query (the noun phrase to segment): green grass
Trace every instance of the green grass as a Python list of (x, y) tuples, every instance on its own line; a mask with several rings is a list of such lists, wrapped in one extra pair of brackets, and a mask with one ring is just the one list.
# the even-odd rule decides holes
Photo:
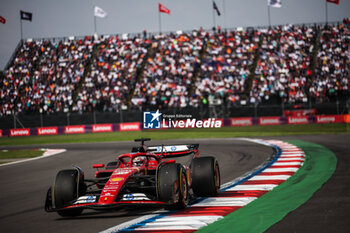
[(149, 137), (154, 140), (177, 139), (210, 138), (246, 137), (273, 136), (301, 135), (314, 134), (339, 134), (350, 133), (350, 126), (347, 124), (311, 124), (309, 125), (288, 125), (266, 126), (256, 126), (234, 127), (225, 127), (218, 129), (181, 129), (159, 130), (150, 130), (140, 131), (104, 133), (67, 135), (41, 136), (22, 137), (4, 138), (0, 138), (0, 146), (9, 145), (47, 144), (72, 143), (95, 142), (118, 141), (128, 141), (142, 137)]
[[(0, 151), (0, 159), (10, 159), (27, 158), (31, 158), (41, 156), (43, 153), (43, 151), (39, 150), (16, 150), (12, 151)], [(5, 162), (0, 162), (0, 163), (4, 163)]]

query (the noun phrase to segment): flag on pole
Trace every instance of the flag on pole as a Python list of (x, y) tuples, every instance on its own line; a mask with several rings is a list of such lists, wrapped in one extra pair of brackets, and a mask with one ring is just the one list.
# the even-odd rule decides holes
[(94, 16), (101, 18), (105, 18), (107, 17), (107, 13), (101, 8), (97, 6), (95, 6), (94, 11)]
[(165, 7), (165, 6), (160, 3), (158, 3), (159, 12), (161, 13), (165, 13), (170, 15), (170, 10)]
[(274, 7), (277, 8), (281, 8), (282, 6), (281, 0), (268, 0), (268, 6)]
[(4, 17), (0, 16), (0, 23), (5, 24), (6, 23), (6, 19)]
[(340, 0), (326, 0), (327, 2), (332, 3), (339, 5)]
[(25, 20), (32, 21), (32, 14), (33, 13), (29, 12), (20, 11), (20, 14), (21, 20)]
[(214, 0), (213, 2), (213, 9), (216, 10), (218, 16), (222, 15), (221, 14)]

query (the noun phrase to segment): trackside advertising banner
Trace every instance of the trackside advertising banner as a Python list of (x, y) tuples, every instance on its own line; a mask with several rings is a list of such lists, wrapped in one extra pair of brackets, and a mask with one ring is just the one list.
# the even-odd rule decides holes
[(143, 129), (158, 129), (181, 128), (219, 128), (225, 126), (240, 126), (263, 125), (271, 125), (292, 124), (290, 125), (299, 124), (304, 124), (315, 123), (319, 124), (332, 123), (350, 123), (350, 114), (342, 115), (319, 115), (308, 117), (309, 116), (270, 117), (261, 117), (257, 118), (249, 117), (222, 119), (208, 118), (210, 119), (199, 120), (190, 117), (186, 119), (187, 115), (180, 115), (181, 119), (175, 119), (179, 116), (177, 114), (174, 118), (171, 116), (165, 116), (161, 121), (161, 113), (157, 111), (158, 112), (152, 112), (148, 114), (144, 114), (144, 119), (143, 126), (141, 122), (134, 122), (115, 124), (74, 125), (72, 126), (59, 126), (17, 129), (0, 129), (0, 137), (8, 136), (12, 137), (21, 136), (44, 135), (72, 134), (105, 132), (122, 131), (139, 131)]
[(113, 130), (113, 125), (111, 124), (95, 124), (93, 125), (92, 126), (92, 131), (93, 133), (104, 132), (112, 132)]
[(288, 124), (307, 124), (309, 123), (308, 118), (307, 116), (303, 116), (299, 117), (288, 117), (287, 120)]
[(346, 114), (348, 115), (344, 115), (344, 122), (346, 123), (350, 123), (350, 114)]
[(323, 116), (316, 116), (316, 123), (320, 124), (325, 123), (343, 123), (344, 121), (344, 116), (342, 115), (325, 115)]
[(119, 126), (119, 130), (122, 131), (139, 131), (141, 130), (141, 126), (139, 122), (133, 122), (131, 123), (120, 123)]
[(232, 126), (249, 126), (253, 125), (253, 118), (251, 117), (244, 117), (242, 118), (232, 118), (230, 119), (231, 125)]
[(259, 120), (259, 125), (280, 125), (281, 123), (280, 117), (260, 117)]
[(20, 136), (30, 136), (30, 130), (29, 128), (26, 128), (22, 129), (10, 129), (10, 135), (11, 137)]
[(67, 134), (74, 134), (85, 133), (85, 125), (76, 125), (72, 126), (65, 126), (64, 129), (64, 133)]
[(42, 128), (37, 128), (37, 135), (57, 135), (58, 133), (58, 127), (40, 127)]

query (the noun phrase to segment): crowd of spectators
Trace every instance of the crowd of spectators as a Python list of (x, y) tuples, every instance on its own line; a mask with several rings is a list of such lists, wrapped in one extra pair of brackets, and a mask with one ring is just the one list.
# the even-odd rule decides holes
[(312, 26), (309, 27), (301, 26), (286, 25), (262, 30), (262, 42), (259, 55), (260, 55), (255, 72), (255, 77), (250, 95), (250, 101), (253, 103), (257, 102), (268, 101), (273, 96), (277, 96), (286, 102), (290, 103), (307, 102), (307, 80), (311, 75), (311, 68), (312, 56), (316, 38), (316, 29)]
[[(89, 37), (54, 42), (49, 40), (36, 40), (24, 42), (17, 50), (10, 66), (4, 72), (4, 77), (0, 79), (0, 116), (21, 112), (42, 112), (47, 113), (77, 111), (81, 112), (102, 111), (117, 111), (128, 108), (139, 109), (152, 106), (159, 109), (173, 108), (196, 107), (214, 100), (218, 100), (217, 104), (233, 105), (240, 104), (243, 95), (248, 95), (248, 103), (260, 103), (277, 97), (288, 103), (307, 102), (311, 99), (328, 102), (334, 93), (341, 91), (349, 92), (349, 62), (350, 54), (349, 45), (350, 35), (348, 22), (335, 26), (327, 26), (323, 27), (286, 25), (272, 28), (258, 29), (216, 30), (210, 31), (196, 30), (186, 33), (161, 34), (148, 37), (146, 35), (133, 37), (105, 36), (97, 38)], [(247, 92), (247, 79), (253, 77), (250, 93)], [(144, 64), (143, 74), (137, 76), (137, 70)], [(318, 32), (320, 40), (316, 44)]]
[(14, 111), (21, 111), (25, 103), (21, 103), (21, 92), (26, 90), (29, 86), (28, 84), (31, 79), (30, 74), (33, 67), (34, 62), (38, 59), (39, 55), (40, 48), (41, 42), (32, 43), (28, 42), (23, 44), (16, 52), (14, 60), (11, 66), (5, 72), (4, 76), (1, 81), (0, 86), (0, 115), (10, 115)]
[(348, 92), (350, 83), (349, 81), (350, 77), (349, 69), (350, 69), (350, 28), (342, 24), (336, 26), (326, 26), (324, 29), (320, 39), (320, 47), (317, 54), (316, 74), (310, 88), (310, 96), (315, 99), (319, 99), (327, 101), (335, 99), (337, 94)]
[(89, 59), (93, 50), (93, 42), (91, 36), (81, 40), (70, 40), (54, 43), (45, 40), (31, 41), (25, 42), (18, 50), (12, 65), (5, 72), (5, 76), (1, 84), (1, 94), (0, 115), (7, 115), (20, 112), (30, 113), (31, 112), (45, 112), (49, 113), (58, 112), (67, 112), (72, 110), (73, 102), (73, 94), (76, 89), (81, 78), (83, 77), (86, 63)]
[(235, 104), (239, 103), (242, 95), (245, 91), (245, 82), (249, 75), (259, 41), (260, 31), (250, 30), (224, 31), (218, 31), (209, 33), (208, 38), (207, 50), (204, 57), (201, 67), (200, 74), (197, 80), (195, 92), (195, 96), (202, 96), (203, 95), (208, 96), (208, 100), (218, 100), (213, 104)]
[(135, 93), (131, 103), (136, 107), (147, 106), (156, 106), (161, 109), (164, 108), (182, 108), (189, 105), (196, 106), (196, 99), (188, 99), (188, 88), (191, 84), (195, 66), (199, 65), (199, 56), (203, 46), (205, 33), (202, 31), (194, 31), (191, 33), (181, 33), (166, 35), (158, 35), (151, 38), (150, 56), (145, 67), (143, 76), (136, 86)]
[(127, 108), (127, 100), (131, 89), (136, 83), (136, 73), (137, 69), (141, 64), (147, 52), (147, 49), (150, 42), (149, 40), (140, 38), (127, 38), (121, 39), (117, 36), (107, 36), (95, 40), (95, 45), (97, 49), (97, 53), (92, 63), (91, 70), (91, 74), (86, 77), (81, 89), (78, 94), (75, 109), (80, 112), (103, 111), (116, 111)]

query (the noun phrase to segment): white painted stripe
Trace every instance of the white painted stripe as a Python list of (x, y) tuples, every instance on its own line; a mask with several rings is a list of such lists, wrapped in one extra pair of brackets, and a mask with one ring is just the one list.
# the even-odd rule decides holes
[(270, 176), (258, 175), (256, 176), (255, 176), (249, 179), (250, 180), (285, 180), (291, 177), (288, 175), (280, 175)]
[(286, 143), (282, 143), (274, 142), (276, 143), (272, 143), (272, 144), (277, 146), (281, 148), (281, 149), (292, 148), (292, 149), (297, 148), (296, 146)]
[(303, 151), (299, 150), (282, 150), (282, 154), (286, 154), (299, 153), (303, 153)]
[(31, 161), (48, 157), (61, 153), (65, 152), (67, 150), (65, 149), (39, 149), (45, 151), (42, 156), (31, 158), (20, 160), (12, 162), (1, 164), (0, 163), (0, 167), (14, 164), (18, 164), (19, 163)]
[(304, 154), (304, 152), (300, 151), (288, 152), (284, 151), (283, 150), (281, 154), (283, 155), (284, 154)]
[(195, 230), (201, 228), (210, 224), (224, 217), (220, 216), (216, 216), (212, 215), (214, 216), (180, 216), (178, 217), (168, 216), (158, 219), (157, 219), (153, 222), (148, 223), (143, 226), (137, 228), (137, 230)]
[(281, 162), (278, 161), (273, 164), (274, 165), (278, 166), (291, 165), (299, 165), (303, 163), (301, 162), (285, 162), (281, 161)]
[(213, 197), (209, 197), (196, 204), (192, 205), (192, 207), (203, 206), (243, 206), (247, 204), (256, 199), (258, 198), (254, 197), (238, 197), (234, 198), (224, 197), (215, 198)]
[(193, 220), (193, 219), (197, 221), (207, 222), (211, 220), (213, 218), (211, 217), (220, 218), (220, 216), (204, 216), (200, 215), (198, 216), (167, 216), (163, 218), (156, 219), (155, 223), (156, 222), (165, 222), (169, 221), (184, 222), (189, 222), (189, 220)]
[(282, 153), (282, 155), (285, 154), (304, 154), (304, 152), (302, 151), (294, 151), (292, 152), (282, 151), (281, 155)]
[(271, 184), (267, 184), (269, 185), (238, 185), (226, 190), (227, 191), (251, 191), (255, 190), (260, 191), (267, 190), (271, 190), (277, 186), (278, 185)]
[(300, 168), (269, 168), (263, 171), (264, 172), (279, 172), (290, 171), (295, 172)]
[[(113, 233), (121, 230), (131, 226), (135, 224), (139, 223), (150, 218), (152, 218), (158, 216), (159, 214), (154, 213), (156, 214), (151, 214), (140, 217), (123, 223), (105, 230), (100, 232), (101, 233)], [(157, 212), (159, 212), (158, 210)]]
[(306, 158), (294, 158), (282, 157), (284, 158), (279, 158), (278, 161), (285, 161), (294, 160), (303, 162), (305, 159)]
[(285, 147), (281, 146), (281, 149), (287, 151), (291, 151), (296, 150), (301, 151), (301, 149), (297, 147), (293, 146), (295, 147), (290, 146), (292, 147)]
[(287, 157), (301, 156), (306, 156), (303, 154), (298, 153), (296, 154), (281, 154), (280, 158)]

